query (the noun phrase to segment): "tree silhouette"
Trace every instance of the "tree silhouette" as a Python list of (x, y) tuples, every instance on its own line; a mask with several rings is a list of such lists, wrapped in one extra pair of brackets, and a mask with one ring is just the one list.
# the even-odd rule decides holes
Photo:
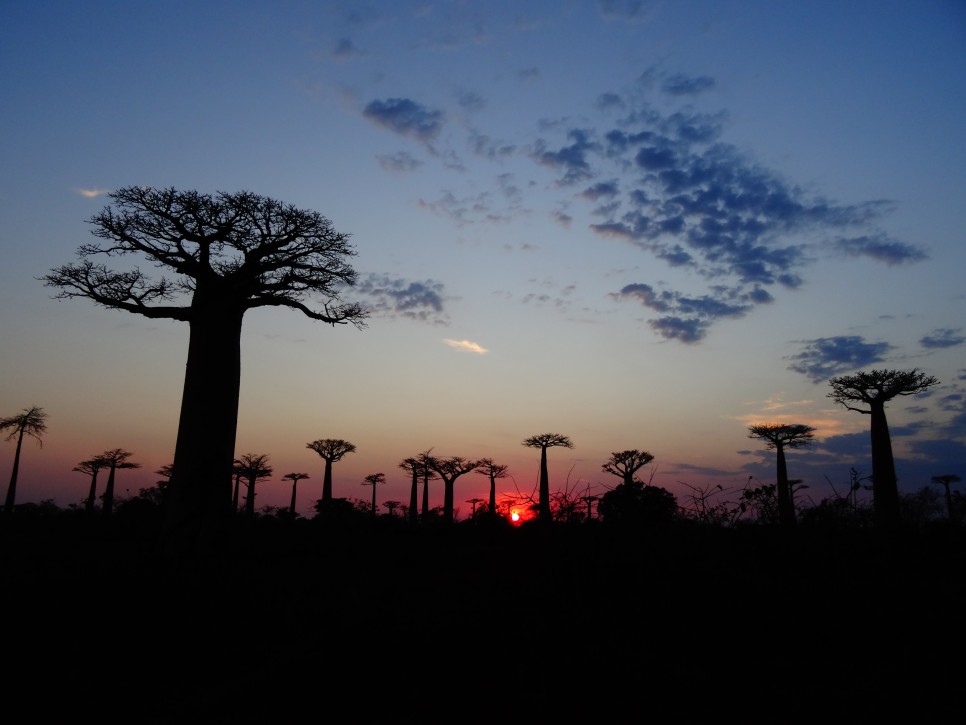
[(120, 469), (133, 469), (140, 468), (141, 464), (128, 461), (133, 453), (120, 448), (104, 451), (99, 457), (109, 470), (105, 491), (102, 497), (102, 514), (107, 515), (113, 514), (116, 471)]
[[(422, 464), (418, 458), (411, 457), (405, 459), (399, 463), (399, 467), (411, 475), (411, 482), (410, 501), (408, 507), (406, 507), (406, 514), (410, 523), (417, 523), (419, 514), (418, 501), (418, 482), (420, 478), (428, 469)], [(428, 510), (428, 491), (424, 495), (424, 508)]]
[(253, 517), (255, 512), (256, 484), (261, 480), (271, 477), (273, 471), (272, 467), (268, 465), (269, 455), (247, 453), (235, 460), (234, 464), (241, 475), (242, 479), (246, 481), (247, 489), (245, 511), (246, 516)]
[(633, 483), (635, 475), (638, 470), (652, 461), (655, 457), (648, 452), (631, 449), (618, 452), (612, 452), (610, 459), (602, 465), (602, 470), (622, 479), (622, 483), (627, 484)]
[(777, 489), (779, 521), (781, 525), (789, 526), (796, 524), (796, 516), (792, 488), (789, 482), (785, 454), (785, 448), (799, 448), (809, 445), (813, 440), (815, 428), (809, 425), (769, 423), (748, 426), (749, 438), (764, 440), (767, 448), (776, 450), (777, 466)]
[(81, 462), (71, 470), (73, 471), (83, 473), (90, 476), (90, 481), (89, 492), (85, 502), (85, 511), (89, 514), (94, 512), (96, 499), (96, 488), (98, 475), (100, 470), (105, 467), (106, 461), (98, 456), (92, 458)]
[[(896, 529), (900, 524), (900, 505), (897, 480), (889, 430), (885, 410), (886, 403), (897, 397), (922, 393), (939, 382), (936, 378), (914, 369), (907, 371), (875, 369), (847, 376), (833, 377), (828, 381), (833, 390), (827, 395), (848, 410), (871, 416), (872, 481), (873, 489), (873, 513), (876, 524), (885, 529)], [(867, 405), (868, 409), (854, 407), (849, 403), (859, 403)]]
[(377, 485), (386, 483), (385, 474), (381, 472), (367, 475), (361, 485), (372, 487), (372, 516), (375, 517), (377, 513), (376, 495)]
[(960, 482), (961, 478), (958, 475), (951, 474), (931, 476), (931, 482), (944, 486), (944, 494), (947, 510), (947, 516), (950, 523), (956, 523), (957, 518), (955, 509), (953, 504), (952, 495), (950, 488), (951, 484)]
[(46, 431), (47, 427), (46, 423), (47, 415), (43, 408), (36, 406), (24, 409), (16, 415), (0, 419), (0, 431), (11, 430), (5, 440), (9, 441), (15, 438), (17, 439), (12, 471), (6, 494), (4, 508), (4, 513), (12, 513), (15, 504), (16, 490), (23, 439), (25, 435), (36, 439), (41, 448), (43, 443), (42, 436)]
[(452, 523), (454, 519), (454, 485), (457, 478), (475, 469), (480, 465), (479, 461), (474, 461), (458, 456), (446, 458), (433, 457), (427, 454), (422, 454), (421, 461), (441, 478), (444, 483), (443, 523)]
[(307, 444), (307, 448), (312, 450), (325, 460), (322, 496), (319, 507), (323, 510), (331, 504), (333, 498), (332, 487), (332, 464), (340, 460), (343, 456), (356, 450), (356, 445), (341, 439), (320, 439)]
[(306, 473), (289, 473), (282, 477), (287, 480), (293, 480), (290, 508), (290, 515), (294, 518), (296, 514), (296, 488), (299, 480), (308, 479), (309, 475)]
[(236, 459), (233, 463), (232, 471), (233, 477), (233, 488), (231, 509), (233, 513), (237, 513), (238, 509), (240, 487), (243, 474), (242, 468)]
[[(415, 459), (418, 470), (418, 475), (423, 479), (421, 516), (423, 520), (427, 520), (430, 514), (428, 486), (430, 481), (438, 479), (437, 475), (426, 462), (431, 456), (432, 447), (426, 451), (418, 455)], [(405, 459), (409, 461), (414, 459)]]
[(395, 509), (401, 507), (401, 502), (393, 500), (388, 501), (384, 501), (382, 505), (388, 510), (389, 516), (394, 516)]
[(527, 438), (523, 441), (523, 445), (530, 448), (539, 448), (541, 452), (539, 492), (537, 517), (539, 522), (548, 523), (552, 522), (552, 514), (549, 489), (549, 478), (547, 460), (547, 449), (551, 447), (560, 447), (573, 448), (573, 444), (567, 436), (554, 433), (546, 433)]
[(507, 477), (508, 466), (497, 464), (490, 458), (482, 458), (479, 462), (479, 466), (476, 470), (477, 474), (488, 476), (490, 486), (489, 491), (488, 510), (491, 515), (495, 516), (497, 512), (496, 493), (496, 480)]
[[(221, 524), (230, 511), (231, 484), (239, 401), (242, 320), (247, 310), (264, 307), (288, 307), (322, 323), (364, 326), (367, 313), (360, 305), (341, 301), (341, 288), (355, 284), (356, 273), (345, 260), (356, 254), (346, 235), (335, 231), (327, 217), (249, 192), (207, 194), (170, 188), (128, 187), (110, 193), (113, 204), (91, 218), (92, 234), (102, 242), (82, 245), (78, 251), (81, 261), (52, 269), (42, 279), (47, 286), (59, 288), (58, 298), (87, 298), (99, 305), (157, 319), (172, 319), (189, 323), (189, 342), (171, 485), (166, 501), (166, 533), (195, 535)], [(134, 266), (118, 272), (92, 260), (134, 254), (176, 275), (175, 279), (148, 277)], [(317, 296), (322, 299), (314, 310), (304, 300)]]

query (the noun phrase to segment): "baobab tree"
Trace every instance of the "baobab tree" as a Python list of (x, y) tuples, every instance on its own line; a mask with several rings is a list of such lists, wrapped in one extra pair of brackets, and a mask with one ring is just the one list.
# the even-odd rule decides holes
[(290, 508), (290, 515), (294, 518), (296, 514), (296, 491), (298, 480), (308, 479), (309, 475), (306, 473), (289, 473), (282, 477), (287, 480), (292, 480), (292, 490)]
[[(418, 484), (420, 477), (429, 472), (427, 468), (422, 464), (418, 458), (413, 457), (409, 457), (399, 463), (399, 467), (411, 475), (411, 481), (410, 500), (409, 505), (406, 510), (406, 514), (410, 523), (417, 523), (419, 514), (418, 501)], [(428, 509), (428, 490), (424, 495), (424, 509)]]
[(43, 408), (36, 406), (24, 409), (16, 415), (0, 419), (0, 431), (10, 431), (5, 440), (9, 441), (15, 438), (17, 442), (14, 457), (12, 471), (5, 498), (4, 513), (12, 513), (15, 504), (16, 492), (23, 438), (26, 436), (34, 438), (42, 448), (43, 443), (42, 438), (47, 429), (46, 421), (47, 415)]
[(443, 522), (448, 523), (453, 523), (455, 514), (455, 506), (454, 485), (457, 478), (477, 468), (480, 464), (479, 462), (458, 456), (443, 458), (423, 454), (421, 461), (441, 478), (444, 484)]
[(356, 445), (341, 439), (319, 439), (305, 445), (325, 460), (322, 496), (319, 503), (322, 510), (330, 507), (333, 498), (332, 487), (332, 463), (339, 461), (343, 456), (356, 450)]
[(255, 513), (256, 484), (260, 481), (271, 477), (274, 469), (268, 465), (269, 454), (261, 454), (245, 453), (233, 462), (246, 484), (247, 489), (245, 511), (246, 516), (253, 517)]
[(482, 458), (479, 462), (479, 466), (476, 470), (476, 473), (487, 477), (489, 481), (489, 491), (488, 510), (491, 516), (495, 516), (497, 511), (496, 494), (496, 480), (508, 477), (508, 466), (495, 463), (491, 458)]
[(602, 466), (602, 471), (609, 473), (622, 479), (622, 483), (628, 485), (633, 484), (636, 472), (655, 458), (649, 452), (633, 449), (617, 452), (612, 452), (611, 457)]
[(527, 438), (522, 443), (525, 447), (534, 448), (539, 448), (541, 452), (540, 467), (539, 493), (537, 515), (538, 522), (549, 523), (553, 520), (550, 502), (549, 481), (547, 458), (547, 449), (553, 447), (564, 447), (572, 449), (574, 446), (570, 439), (566, 436), (554, 433), (546, 433)]
[(784, 526), (790, 526), (796, 524), (796, 515), (792, 487), (788, 478), (785, 450), (805, 447), (813, 441), (815, 428), (804, 424), (765, 423), (748, 426), (749, 438), (764, 440), (767, 448), (776, 450), (777, 466), (777, 491), (779, 523)]
[(95, 456), (90, 459), (81, 462), (71, 470), (74, 472), (79, 472), (90, 476), (90, 483), (88, 495), (85, 501), (85, 512), (91, 515), (95, 510), (97, 481), (99, 472), (107, 464), (100, 456)]
[[(871, 416), (872, 483), (873, 489), (873, 516), (877, 525), (884, 529), (893, 530), (900, 526), (900, 509), (897, 478), (889, 430), (884, 405), (897, 397), (920, 394), (939, 383), (937, 379), (916, 369), (905, 371), (898, 370), (874, 369), (852, 375), (833, 377), (828, 381), (833, 390), (827, 395), (848, 410)], [(852, 403), (864, 404), (869, 408), (853, 407)]]
[(388, 514), (390, 517), (394, 516), (394, 511), (402, 505), (400, 501), (391, 500), (385, 501), (382, 505), (388, 510)]
[(950, 485), (961, 481), (960, 476), (953, 474), (948, 474), (944, 475), (931, 476), (931, 482), (944, 486), (944, 495), (947, 508), (947, 516), (950, 523), (956, 523), (957, 519), (953, 503)]
[(377, 494), (377, 485), (386, 483), (385, 474), (381, 472), (367, 475), (361, 485), (372, 487), (372, 507), (371, 511), (374, 518), (377, 514), (377, 506), (376, 502)]
[(128, 460), (134, 453), (121, 448), (116, 448), (104, 452), (99, 456), (109, 471), (105, 491), (102, 497), (102, 511), (103, 515), (109, 515), (113, 512), (116, 471), (120, 469), (133, 469), (140, 468), (141, 464), (132, 462)]
[[(77, 252), (81, 261), (55, 268), (42, 278), (46, 286), (58, 288), (57, 298), (86, 298), (101, 306), (157, 319), (171, 319), (189, 323), (189, 343), (170, 490), (166, 498), (165, 530), (169, 540), (176, 536), (188, 545), (194, 536), (220, 526), (230, 513), (232, 471), (239, 407), (242, 321), (248, 309), (283, 306), (333, 326), (350, 323), (362, 329), (368, 313), (359, 304), (343, 302), (341, 292), (356, 283), (356, 272), (346, 261), (356, 254), (347, 234), (337, 232), (325, 216), (246, 191), (210, 195), (170, 188), (126, 187), (108, 194), (113, 203), (91, 218), (92, 235), (102, 241), (82, 245)], [(116, 271), (95, 259), (136, 255), (176, 276), (151, 278), (134, 265)]]
[(233, 513), (237, 513), (238, 509), (240, 487), (243, 474), (241, 466), (236, 459), (233, 463), (232, 473), (233, 475), (233, 488), (231, 509)]

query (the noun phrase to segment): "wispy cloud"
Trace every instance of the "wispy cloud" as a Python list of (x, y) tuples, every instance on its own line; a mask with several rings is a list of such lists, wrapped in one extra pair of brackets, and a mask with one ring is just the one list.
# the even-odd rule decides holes
[(878, 233), (877, 234), (837, 240), (835, 244), (836, 248), (847, 256), (856, 257), (864, 256), (891, 266), (915, 262), (927, 259), (928, 255), (921, 249), (914, 246), (889, 238), (886, 234)]
[(919, 342), (924, 348), (931, 349), (938, 349), (954, 347), (961, 345), (966, 341), (966, 337), (961, 329), (953, 329), (943, 328), (941, 329), (936, 329), (921, 338)]
[(478, 354), (485, 354), (489, 352), (489, 350), (476, 343), (469, 340), (458, 340), (446, 338), (442, 341), (447, 345), (455, 349), (468, 352), (472, 352)]
[(833, 376), (854, 371), (862, 367), (883, 361), (888, 353), (893, 349), (892, 345), (883, 342), (868, 343), (860, 336), (838, 336), (802, 341), (804, 349), (799, 353), (783, 358), (792, 361), (787, 369), (803, 374), (815, 383), (825, 382)]
[(430, 109), (408, 98), (391, 98), (384, 100), (372, 100), (363, 110), (364, 117), (381, 126), (401, 135), (413, 138), (421, 142), (426, 143), (436, 138), (442, 127), (444, 118), (442, 111)]
[(103, 189), (97, 188), (89, 189), (79, 188), (75, 189), (76, 193), (86, 198), (95, 198), (104, 196), (110, 193), (110, 189)]

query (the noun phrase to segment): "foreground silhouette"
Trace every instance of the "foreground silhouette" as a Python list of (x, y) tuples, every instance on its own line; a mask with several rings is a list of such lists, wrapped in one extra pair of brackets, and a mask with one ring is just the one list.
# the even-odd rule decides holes
[(23, 440), (24, 436), (31, 437), (37, 440), (38, 444), (42, 445), (42, 436), (46, 431), (46, 424), (47, 414), (42, 407), (33, 406), (23, 410), (16, 415), (0, 419), (0, 431), (10, 431), (6, 440), (16, 439), (16, 447), (11, 475), (5, 497), (4, 512), (10, 514), (13, 510), (16, 499), (16, 493)]

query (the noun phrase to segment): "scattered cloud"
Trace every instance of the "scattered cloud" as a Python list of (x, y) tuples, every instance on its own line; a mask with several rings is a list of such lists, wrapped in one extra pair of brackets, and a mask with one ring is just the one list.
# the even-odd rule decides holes
[(787, 369), (803, 374), (815, 383), (821, 383), (836, 375), (848, 373), (869, 365), (883, 361), (894, 346), (884, 342), (868, 343), (860, 336), (839, 336), (802, 341), (804, 348), (800, 353), (783, 358), (792, 361)]
[(86, 198), (94, 199), (111, 193), (109, 189), (94, 188), (90, 189), (79, 188), (75, 189), (76, 193)]
[(489, 350), (476, 343), (469, 340), (458, 340), (446, 338), (442, 341), (447, 345), (455, 349), (468, 352), (472, 352), (478, 354), (485, 354), (489, 352)]
[(438, 136), (443, 124), (443, 112), (436, 110), (432, 110), (408, 98), (391, 98), (384, 100), (373, 100), (363, 109), (363, 116), (375, 123), (401, 135), (413, 138), (425, 144)]
[(844, 254), (851, 257), (867, 257), (891, 266), (921, 261), (928, 258), (927, 254), (920, 248), (892, 239), (881, 233), (845, 239), (840, 239), (835, 242), (835, 247)]
[(955, 329), (941, 328), (934, 330), (929, 334), (922, 337), (919, 341), (923, 348), (932, 349), (940, 349), (959, 346), (966, 342), (966, 336), (964, 336), (962, 329)]
[(416, 159), (406, 152), (399, 152), (389, 155), (377, 155), (376, 160), (383, 169), (396, 173), (407, 173), (415, 170), (424, 164), (423, 162)]
[(676, 96), (695, 96), (700, 94), (715, 87), (716, 82), (713, 78), (706, 76), (688, 76), (684, 74), (673, 74), (665, 79), (661, 89), (666, 93)]
[(388, 318), (406, 318), (439, 325), (447, 325), (449, 321), (444, 309), (445, 296), (443, 283), (430, 280), (415, 282), (389, 276), (385, 274), (368, 274), (360, 279), (352, 289), (353, 294), (365, 298), (367, 307), (373, 315)]

